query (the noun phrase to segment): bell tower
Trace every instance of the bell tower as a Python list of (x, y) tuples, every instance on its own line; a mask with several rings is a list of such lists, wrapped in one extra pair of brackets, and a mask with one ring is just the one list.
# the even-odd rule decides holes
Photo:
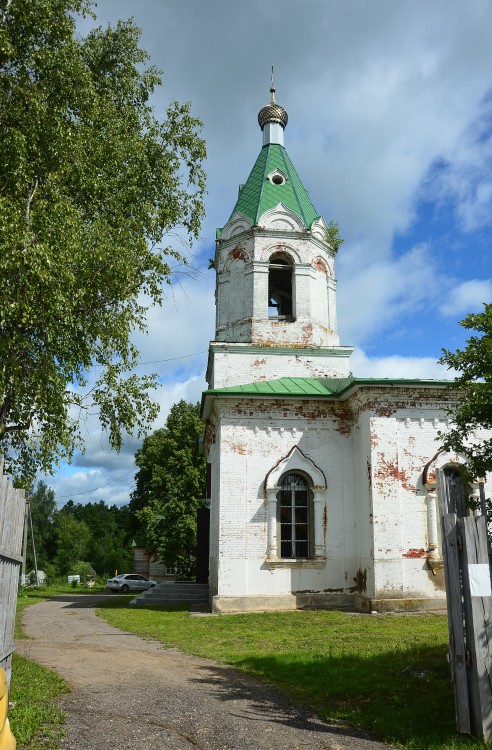
[(216, 338), (210, 345), (207, 378), (210, 388), (251, 383), (281, 377), (315, 377), (340, 378), (348, 376), (351, 347), (340, 347), (336, 316), (336, 286), (334, 266), (336, 251), (328, 242), (326, 222), (314, 207), (284, 147), (284, 133), (288, 120), (287, 111), (276, 102), (272, 73), (271, 100), (259, 111), (258, 120), (262, 133), (262, 148), (246, 182), (240, 186), (237, 200), (231, 215), (222, 229), (217, 230), (215, 265), (217, 275), (216, 294)]

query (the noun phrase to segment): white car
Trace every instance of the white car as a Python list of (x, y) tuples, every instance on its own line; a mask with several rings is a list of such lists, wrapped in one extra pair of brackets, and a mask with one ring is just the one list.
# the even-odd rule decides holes
[(119, 591), (123, 593), (127, 593), (131, 591), (143, 591), (156, 585), (157, 582), (139, 574), (120, 574), (106, 581), (106, 589), (113, 591)]

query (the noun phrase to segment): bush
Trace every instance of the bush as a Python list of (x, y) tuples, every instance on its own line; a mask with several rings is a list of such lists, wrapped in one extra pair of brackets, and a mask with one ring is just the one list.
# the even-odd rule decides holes
[(84, 583), (88, 575), (89, 576), (96, 576), (96, 571), (92, 567), (90, 563), (83, 561), (77, 561), (71, 566), (70, 573), (72, 575), (79, 575), (80, 577), (81, 583)]

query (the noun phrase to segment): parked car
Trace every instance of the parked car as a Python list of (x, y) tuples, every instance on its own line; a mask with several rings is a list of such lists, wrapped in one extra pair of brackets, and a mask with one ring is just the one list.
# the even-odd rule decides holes
[(144, 576), (137, 574), (120, 574), (106, 581), (106, 589), (113, 591), (119, 591), (123, 593), (127, 593), (131, 591), (143, 591), (156, 585), (157, 582)]

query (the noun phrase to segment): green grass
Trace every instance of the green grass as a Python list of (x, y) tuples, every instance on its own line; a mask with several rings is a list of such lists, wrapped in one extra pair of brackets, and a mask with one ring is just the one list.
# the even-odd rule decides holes
[(56, 673), (32, 661), (14, 653), (12, 665), (12, 681), (10, 699), (14, 704), (9, 713), (9, 718), (12, 730), (17, 741), (18, 750), (54, 750), (59, 747), (60, 740), (64, 733), (64, 713), (58, 705), (58, 699), (61, 694), (69, 692), (67, 685)]
[(296, 703), (311, 707), (325, 719), (364, 728), (380, 738), (412, 750), (447, 750), (482, 749), (486, 746), (481, 742), (456, 733), (453, 695), (447, 659), (448, 637), (446, 617), (438, 615), (398, 615), (364, 616), (332, 611), (272, 613), (190, 618), (186, 610), (174, 608), (129, 608), (122, 598), (99, 603), (97, 612), (109, 623), (121, 629), (159, 640), (189, 653), (232, 665), (280, 688)]

